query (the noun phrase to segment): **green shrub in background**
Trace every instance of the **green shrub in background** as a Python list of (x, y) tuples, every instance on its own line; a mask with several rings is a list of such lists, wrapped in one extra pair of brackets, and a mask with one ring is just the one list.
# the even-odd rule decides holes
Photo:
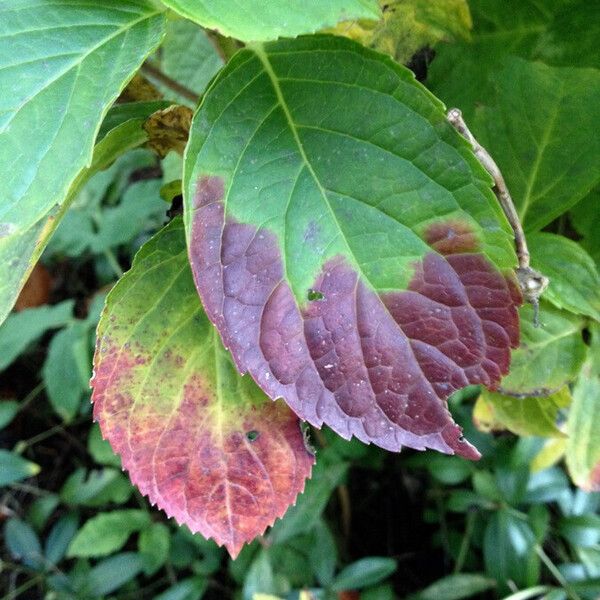
[[(0, 205), (0, 313), (7, 318), (0, 328), (0, 469), (2, 532), (1, 592), (3, 598), (243, 598), (249, 600), (284, 598), (499, 598), (594, 599), (600, 595), (600, 523), (598, 490), (600, 395), (599, 164), (600, 59), (595, 41), (600, 14), (593, 3), (565, 0), (544, 3), (464, 0), (382, 2), (341, 0), (326, 2), (221, 3), (207, 8), (201, 0), (113, 3), (9, 0), (0, 6), (0, 175), (4, 190)], [(540, 305), (541, 327), (534, 327), (531, 306), (520, 308), (521, 345), (512, 351), (511, 369), (494, 392), (473, 385), (450, 398), (452, 416), (483, 457), (478, 463), (430, 452), (393, 455), (355, 440), (345, 441), (327, 428), (309, 433), (318, 458), (303, 492), (280, 520), (250, 544), (232, 543), (238, 558), (152, 508), (121, 470), (121, 463), (92, 420), (89, 386), (97, 327), (109, 290), (138, 257), (132, 271), (114, 288), (101, 321), (96, 370), (103, 368), (102, 342), (127, 326), (148, 335), (139, 325), (151, 313), (157, 338), (190, 312), (210, 330), (188, 274), (180, 204), (197, 281), (202, 261), (194, 258), (194, 192), (208, 199), (226, 180), (229, 218), (259, 227), (278, 212), (260, 213), (295, 180), (290, 192), (286, 282), (303, 301), (314, 260), (345, 252), (381, 288), (402, 289), (389, 273), (419, 257), (413, 237), (378, 221), (375, 236), (361, 185), (382, 204), (390, 197), (416, 207), (416, 215), (400, 215), (416, 229), (448, 212), (445, 193), (459, 184), (455, 170), (466, 169), (477, 203), (460, 196), (450, 214), (474, 227), (488, 259), (497, 267), (516, 266), (505, 223), (489, 190), (490, 183), (468, 149), (443, 122), (442, 106), (398, 67), (389, 90), (390, 61), (360, 44), (409, 65), (432, 92), (449, 106), (459, 106), (473, 132), (500, 165), (527, 236), (533, 266), (551, 279)], [(354, 214), (337, 213), (339, 233), (327, 248), (319, 246), (318, 228), (327, 229), (325, 205), (302, 176), (304, 162), (318, 187), (334, 186), (329, 200), (357, 203)], [(241, 405), (263, 406), (258, 386), (237, 376), (224, 352), (199, 367), (228, 373), (223, 391)], [(408, 161), (437, 182), (425, 200), (393, 186), (415, 174), (374, 148), (410, 147)], [(8, 314), (39, 256), (46, 277), (41, 302)], [(154, 299), (169, 290), (162, 255), (187, 269), (184, 282), (157, 311)], [(170, 398), (168, 363), (158, 361), (140, 375)], [(99, 412), (104, 432), (116, 446), (123, 421), (110, 410)], [(254, 126), (270, 122), (270, 96), (275, 94), (285, 119), (257, 137)], [(426, 150), (419, 154), (419, 124), (428, 118), (435, 128)], [(171, 344), (192, 354), (195, 324)], [(315, 36), (264, 45), (279, 37), (291, 38), (319, 30), (355, 41)], [(398, 109), (415, 134), (395, 140)], [(237, 336), (210, 313), (235, 355)], [(345, 127), (334, 144), (322, 136), (334, 123)], [(220, 353), (219, 337), (200, 337), (200, 345)], [(269, 432), (252, 428), (247, 440), (265, 443)], [(465, 161), (454, 162), (440, 148), (456, 147)], [(200, 283), (198, 289), (209, 311), (212, 290)], [(128, 468), (144, 485), (143, 460)], [(269, 383), (250, 368), (250, 374), (270, 396)], [(106, 393), (113, 398), (128, 390), (123, 382)], [(308, 301), (329, 300), (311, 287)], [(192, 125), (190, 110), (205, 96)], [(399, 107), (386, 104), (400, 90)], [(158, 502), (171, 511), (176, 499)], [(339, 418), (325, 422), (340, 432)], [(282, 511), (268, 510), (269, 523)], [(303, 253), (293, 253), (296, 235)], [(303, 210), (294, 212), (295, 192)]]

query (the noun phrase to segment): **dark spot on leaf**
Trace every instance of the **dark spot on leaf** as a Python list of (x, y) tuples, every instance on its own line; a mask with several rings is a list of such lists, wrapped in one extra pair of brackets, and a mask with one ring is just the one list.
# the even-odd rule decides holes
[(309, 289), (307, 295), (309, 301), (321, 300), (325, 297), (324, 296), (320, 291), (312, 289)]
[(471, 227), (466, 223), (459, 221), (444, 221), (430, 225), (426, 230), (424, 236), (424, 240), (435, 250), (441, 254), (446, 255), (456, 254), (470, 252), (476, 252), (479, 246), (477, 238)]
[(246, 433), (246, 437), (248, 441), (253, 442), (260, 436), (260, 432), (256, 430), (251, 430)]

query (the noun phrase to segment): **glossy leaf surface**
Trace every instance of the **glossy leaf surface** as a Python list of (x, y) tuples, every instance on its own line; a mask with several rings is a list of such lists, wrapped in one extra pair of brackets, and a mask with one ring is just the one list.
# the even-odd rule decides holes
[(340, 21), (355, 18), (364, 18), (377, 19), (379, 15), (377, 0), (329, 0), (325, 3), (321, 0), (270, 0), (266, 3), (262, 0), (222, 0), (215, 2), (208, 0), (163, 0), (164, 4), (191, 20), (209, 29), (214, 29), (225, 35), (245, 41), (261, 41), (271, 40), (281, 37), (293, 37), (300, 34), (311, 33), (334, 25)]
[(518, 343), (517, 303), (521, 302), (510, 272), (515, 263), (510, 234), (491, 191), (489, 179), (463, 141), (446, 122), (443, 106), (415, 81), (411, 73), (385, 57), (342, 38), (321, 36), (258, 46), (238, 53), (211, 86), (194, 121), (187, 153), (184, 186), (188, 243), (196, 283), (208, 315), (217, 326), (240, 371), (248, 371), (271, 398), (283, 397), (299, 416), (319, 428), (324, 422), (345, 438), (353, 436), (395, 451), (406, 445), (419, 449), (432, 448), (476, 459), (479, 453), (462, 438), (447, 409), (445, 400), (454, 391), (473, 382), (494, 386), (508, 369), (510, 348)]
[(191, 277), (181, 219), (169, 225), (143, 247), (135, 259), (133, 268), (110, 293), (99, 325), (93, 384), (94, 414), (104, 434), (120, 457), (132, 480), (151, 501), (192, 530), (225, 545), (234, 557), (244, 543), (260, 534), (294, 502), (310, 472), (314, 457), (306, 448), (297, 417), (281, 402), (274, 403), (264, 396), (251, 379), (239, 377), (202, 309)]
[(53, 229), (71, 185), (80, 171), (90, 164), (94, 142), (102, 118), (123, 87), (144, 59), (159, 43), (163, 30), (163, 18), (151, 4), (142, 0), (124, 0), (118, 3), (98, 3), (87, 0), (68, 1), (18, 0), (3, 7), (0, 25), (0, 177), (4, 194), (0, 214), (0, 322), (4, 319), (44, 245), (49, 232)]

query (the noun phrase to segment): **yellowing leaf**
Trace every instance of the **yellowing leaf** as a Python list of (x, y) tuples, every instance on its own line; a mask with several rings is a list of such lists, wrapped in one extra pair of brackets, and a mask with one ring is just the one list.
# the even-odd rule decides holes
[[(564, 433), (557, 427), (557, 420), (559, 413), (571, 403), (571, 397), (568, 387), (566, 386), (557, 392), (548, 396), (532, 397), (525, 397), (521, 398), (483, 390), (480, 399), (486, 408), (484, 419), (488, 418), (489, 430), (507, 429), (516, 434), (525, 436), (532, 435), (546, 437), (564, 437)], [(482, 409), (480, 405), (478, 416), (481, 420)]]
[(332, 33), (345, 36), (391, 56), (401, 63), (407, 63), (417, 50), (441, 41), (449, 41), (457, 39), (468, 39), (472, 24), (467, 0), (443, 0), (432, 2), (428, 0), (400, 0), (392, 1), (380, 0), (383, 15), (379, 21), (366, 20), (346, 21), (329, 30)]

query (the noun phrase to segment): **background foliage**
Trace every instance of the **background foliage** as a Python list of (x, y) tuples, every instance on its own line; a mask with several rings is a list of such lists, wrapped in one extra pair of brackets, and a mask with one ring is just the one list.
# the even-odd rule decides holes
[[(582, 0), (525, 1), (463, 0), (385, 2), (375, 22), (376, 2), (331, 2), (331, 12), (309, 22), (282, 21), (281, 10), (293, 15), (285, 2), (272, 2), (273, 12), (258, 20), (239, 11), (223, 31), (243, 41), (331, 29), (405, 62), (447, 106), (460, 106), (472, 130), (501, 166), (527, 231), (534, 265), (552, 278), (541, 306), (542, 329), (532, 327), (531, 307), (521, 309), (522, 346), (513, 353), (513, 367), (497, 394), (469, 388), (451, 400), (452, 413), (484, 456), (477, 464), (433, 453), (393, 455), (356, 441), (346, 442), (326, 430), (312, 437), (319, 459), (305, 492), (280, 522), (231, 561), (220, 548), (166, 519), (133, 488), (91, 417), (88, 390), (95, 330), (107, 291), (130, 265), (136, 251), (176, 212), (182, 168), (177, 135), (143, 126), (151, 115), (175, 102), (190, 107), (240, 43), (201, 29), (219, 25), (207, 19), (202, 2), (164, 2), (190, 20), (141, 1), (121, 2), (120, 9), (78, 0), (87, 9), (85, 21), (63, 23), (71, 2), (22, 2), (7, 7), (20, 9), (20, 44), (37, 54), (32, 64), (20, 64), (0, 23), (0, 89), (11, 91), (0, 99), (0, 178), (5, 183), (0, 212), (0, 305), (8, 313), (19, 281), (30, 280), (13, 311), (0, 328), (0, 511), (4, 544), (0, 574), (4, 598), (245, 598), (381, 598), (597, 598), (600, 593), (600, 523), (598, 487), (600, 396), (600, 251), (599, 222), (600, 141), (593, 133), (600, 116), (600, 57), (597, 44), (598, 6)], [(144, 62), (145, 81), (137, 77), (123, 90), (131, 72)], [(20, 152), (29, 168), (17, 170), (12, 160)], [(34, 131), (41, 144), (24, 144)], [(184, 123), (187, 113), (178, 109), (176, 123)], [(63, 36), (65, 27), (83, 34)], [(47, 243), (40, 265), (30, 272)], [(48, 28), (43, 38), (34, 30)]]

